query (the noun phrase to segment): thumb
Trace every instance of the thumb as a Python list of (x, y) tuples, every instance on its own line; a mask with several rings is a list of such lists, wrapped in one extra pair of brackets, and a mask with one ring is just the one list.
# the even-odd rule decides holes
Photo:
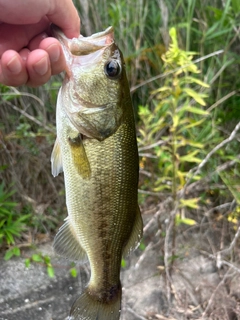
[(63, 33), (69, 38), (78, 37), (80, 33), (80, 19), (77, 10), (72, 1), (73, 0), (56, 0), (53, 7), (47, 15), (49, 21), (55, 24), (62, 29)]

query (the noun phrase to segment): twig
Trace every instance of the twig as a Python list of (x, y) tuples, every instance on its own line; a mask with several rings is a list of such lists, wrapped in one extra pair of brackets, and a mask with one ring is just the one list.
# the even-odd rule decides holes
[(142, 157), (155, 159), (159, 158), (157, 156), (153, 155), (150, 153), (139, 153), (139, 156)]
[(152, 177), (152, 173), (149, 172), (140, 168), (140, 169), (139, 173), (144, 175), (148, 177)]
[(7, 100), (6, 103), (12, 107), (13, 109), (17, 111), (23, 115), (27, 118), (34, 122), (40, 126), (45, 128), (46, 130), (51, 132), (55, 134), (56, 134), (56, 131), (49, 127), (45, 125), (38, 120), (34, 117), (28, 114), (28, 113), (21, 109), (11, 103), (10, 104)]
[[(145, 249), (136, 263), (134, 269), (138, 269), (141, 263), (142, 263), (146, 256), (149, 250), (156, 246), (157, 245), (159, 245), (160, 239), (156, 244), (152, 242), (149, 242), (149, 243)], [(156, 237), (158, 237), (162, 231), (158, 230), (155, 236)]]
[(238, 155), (236, 155), (234, 160), (229, 161), (217, 167), (216, 171), (214, 172), (218, 172), (223, 171), (234, 165), (235, 163), (240, 161), (240, 154)]
[(148, 320), (146, 318), (141, 316), (135, 312), (132, 308), (128, 307), (124, 308), (125, 310), (134, 315), (135, 319), (138, 320)]
[[(184, 187), (180, 192), (180, 196), (183, 196), (185, 193), (187, 188), (189, 188), (189, 181), (200, 172), (203, 167), (207, 163), (211, 156), (225, 145), (230, 142), (234, 139), (237, 133), (240, 128), (240, 121), (235, 127), (234, 129), (228, 138), (224, 140), (214, 148), (209, 153), (201, 162), (198, 166), (190, 170), (189, 173), (186, 183)], [(214, 171), (217, 172), (222, 171), (236, 163), (240, 159), (240, 155), (238, 155), (236, 160), (233, 160), (222, 165), (216, 168), (218, 169)]]
[[(233, 264), (225, 260), (221, 260), (221, 264), (224, 265), (225, 265), (233, 269), (240, 274), (240, 269)], [(217, 259), (218, 261), (220, 255), (218, 253), (215, 255), (209, 253), (202, 250), (198, 251), (203, 254), (216, 261), (217, 264)]]
[(20, 96), (20, 97), (24, 96), (32, 98), (38, 102), (42, 107), (46, 107), (44, 106), (44, 102), (39, 98), (35, 95), (30, 93), (25, 92), (21, 92), (16, 89), (17, 88), (12, 87), (10, 88), (14, 91), (13, 92), (1, 93), (0, 95), (3, 96), (10, 96), (8, 95), (16, 96)]
[(225, 203), (221, 205), (211, 208), (211, 209), (204, 213), (205, 216), (209, 216), (212, 212), (216, 210), (217, 211), (223, 210), (225, 209), (232, 208), (233, 206), (233, 201), (235, 204), (235, 200), (234, 200), (231, 202)]
[(170, 272), (170, 266), (169, 259), (171, 256), (171, 255), (169, 251), (169, 245), (172, 232), (173, 232), (174, 224), (175, 217), (177, 212), (178, 204), (177, 205), (176, 203), (175, 208), (170, 214), (168, 226), (167, 225), (165, 238), (164, 245), (164, 262), (166, 275), (167, 285), (166, 283), (167, 289), (167, 295), (168, 301), (170, 304), (171, 300), (171, 296), (172, 280)]
[(203, 313), (202, 317), (205, 318), (207, 313), (209, 310), (216, 294), (220, 287), (223, 285), (231, 270), (231, 267), (225, 274), (224, 276), (215, 289), (211, 296), (209, 300), (206, 308)]
[(210, 112), (216, 107), (222, 103), (226, 100), (228, 99), (237, 93), (237, 91), (235, 90), (231, 92), (226, 95), (220, 99), (205, 111)]
[(157, 142), (147, 146), (141, 147), (138, 148), (138, 150), (139, 152), (154, 148), (154, 147), (159, 146), (163, 144), (166, 144), (166, 141), (160, 140), (161, 141), (157, 141)]
[[(211, 172), (208, 176), (201, 179), (190, 184), (189, 183), (189, 182), (194, 176), (193, 172), (191, 177), (189, 174), (189, 177), (183, 189), (178, 192), (178, 198), (184, 197), (182, 196), (187, 193), (188, 195), (197, 191), (201, 191), (205, 190), (205, 186), (201, 187), (201, 185), (209, 183), (210, 180), (211, 182), (211, 176), (216, 173), (227, 170), (229, 168), (236, 164), (236, 163), (240, 161), (240, 155), (236, 155), (234, 160), (228, 161), (227, 162), (223, 164), (218, 166), (215, 171)], [(214, 184), (212, 187), (216, 187), (220, 189), (222, 187), (219, 185)]]
[(146, 225), (143, 230), (143, 232), (145, 235), (147, 231), (154, 222), (157, 221), (157, 220), (162, 212), (164, 211), (164, 207), (170, 204), (172, 204), (173, 199), (169, 195), (169, 198), (168, 196), (164, 202), (160, 204), (160, 207), (154, 215)]
[(195, 306), (199, 309), (202, 314), (203, 311), (201, 305), (196, 297), (195, 293), (194, 295), (194, 290), (193, 285), (189, 279), (181, 272), (179, 272), (179, 274), (183, 280), (185, 289), (187, 293), (190, 297), (190, 298)]
[(234, 129), (228, 138), (224, 140), (219, 144), (213, 148), (205, 158), (205, 160), (204, 158), (200, 164), (199, 164), (195, 173), (195, 175), (199, 173), (199, 172), (208, 161), (212, 155), (220, 149), (225, 145), (230, 142), (234, 139), (237, 133), (240, 128), (240, 121), (235, 127)]
[(160, 195), (164, 196), (165, 195), (160, 193), (148, 191), (144, 190), (138, 189), (138, 192), (142, 194), (151, 195), (157, 197), (162, 196)]
[(231, 252), (234, 248), (238, 239), (240, 235), (240, 227), (239, 225), (237, 232), (236, 232), (234, 237), (229, 247), (220, 251), (219, 253), (222, 254), (227, 254)]

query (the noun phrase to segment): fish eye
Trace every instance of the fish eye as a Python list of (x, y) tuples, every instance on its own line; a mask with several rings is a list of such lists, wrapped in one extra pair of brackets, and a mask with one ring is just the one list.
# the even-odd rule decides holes
[(108, 61), (105, 65), (104, 69), (105, 73), (109, 79), (118, 79), (120, 77), (122, 69), (121, 66), (117, 60), (113, 59), (113, 60)]

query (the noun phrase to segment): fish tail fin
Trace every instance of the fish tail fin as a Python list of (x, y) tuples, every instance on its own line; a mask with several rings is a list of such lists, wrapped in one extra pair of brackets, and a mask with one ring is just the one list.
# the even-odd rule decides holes
[[(109, 301), (101, 301), (97, 300), (95, 296), (90, 294), (87, 289), (83, 292), (81, 296), (75, 301), (72, 307), (70, 312), (70, 316), (67, 320), (117, 320), (120, 318), (121, 306), (121, 286), (114, 296), (109, 299)], [(110, 293), (111, 296), (111, 292)]]

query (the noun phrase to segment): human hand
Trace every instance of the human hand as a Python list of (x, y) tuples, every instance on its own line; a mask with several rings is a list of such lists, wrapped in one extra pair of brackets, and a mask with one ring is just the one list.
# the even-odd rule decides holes
[(50, 37), (50, 24), (53, 23), (60, 27), (67, 37), (71, 38), (79, 36), (80, 24), (80, 20), (76, 9), (71, 0), (0, 0), (0, 83), (11, 86), (19, 86), (25, 84), (34, 87), (39, 86), (47, 82), (52, 75), (59, 73), (65, 69), (65, 61), (61, 46), (57, 39)]

